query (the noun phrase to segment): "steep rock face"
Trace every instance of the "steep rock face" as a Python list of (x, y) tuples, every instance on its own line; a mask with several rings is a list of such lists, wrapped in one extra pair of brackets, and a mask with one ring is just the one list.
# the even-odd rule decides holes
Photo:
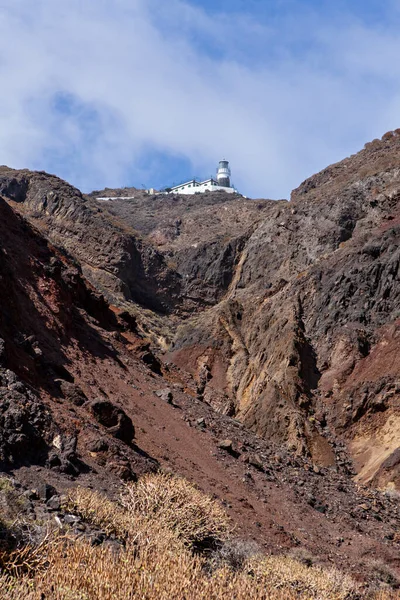
[(232, 282), (238, 264), (242, 259), (242, 253), (245, 243), (258, 223), (265, 219), (269, 219), (276, 209), (277, 202), (262, 200), (254, 201), (245, 199), (235, 194), (231, 195), (223, 192), (218, 192), (201, 195), (183, 196), (158, 194), (151, 196), (135, 190), (135, 197), (131, 200), (118, 199), (102, 203), (102, 209), (141, 234), (166, 257), (166, 262), (179, 274), (181, 286), (182, 307), (188, 306), (192, 312), (215, 304), (223, 298)]
[[(182, 327), (176, 337), (172, 358), (196, 372), (202, 368), (205, 356), (209, 362), (209, 401), (213, 402), (216, 391), (225, 392), (233, 401), (237, 417), (264, 437), (285, 441), (299, 452), (310, 452), (321, 464), (345, 463), (338, 436), (347, 441), (361, 479), (371, 479), (398, 445), (399, 365), (396, 352), (398, 345), (399, 294), (400, 172), (397, 166), (400, 160), (399, 137), (394, 137), (378, 143), (302, 184), (293, 194), (291, 204), (278, 206), (271, 218), (262, 222), (244, 244), (243, 255), (228, 296), (204, 317)], [(391, 483), (387, 469), (379, 480)]]
[(163, 256), (148, 244), (144, 244), (129, 228), (124, 227), (123, 223), (104, 214), (94, 201), (84, 197), (79, 191), (56, 177), (43, 173), (24, 171), (15, 171), (2, 167), (0, 171), (0, 192), (16, 209), (26, 216), (55, 244), (64, 248), (79, 261), (86, 276), (100, 289), (108, 295), (128, 299), (162, 312), (168, 312), (175, 304), (179, 295), (180, 284), (179, 277), (166, 264)]
[[(56, 177), (40, 172), (16, 171), (3, 167), (0, 170), (0, 193), (20, 212), (29, 219), (55, 244), (64, 248), (78, 260), (86, 277), (114, 302), (130, 301), (163, 315), (187, 315), (215, 304), (222, 299), (232, 280), (244, 242), (250, 234), (254, 224), (270, 213), (275, 203), (271, 201), (250, 201), (244, 204), (236, 195), (232, 196), (223, 193), (209, 194), (205, 201), (196, 196), (185, 199), (161, 195), (152, 197), (134, 189), (137, 198), (127, 201), (97, 202), (93, 195), (84, 196), (79, 191)], [(109, 189), (108, 194), (112, 195), (117, 192)]]

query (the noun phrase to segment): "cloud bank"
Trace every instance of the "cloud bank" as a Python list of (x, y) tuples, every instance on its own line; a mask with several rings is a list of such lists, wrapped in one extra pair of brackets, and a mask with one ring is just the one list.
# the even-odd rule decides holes
[(243, 193), (256, 197), (287, 198), (291, 189), (312, 173), (362, 147), (365, 142), (400, 125), (399, 3), (387, 4), (383, 20), (368, 22), (344, 11), (333, 17), (321, 11), (301, 10), (301, 2), (279, 2), (288, 9), (276, 12), (271, 20), (253, 10), (210, 13), (201, 4), (183, 0), (35, 0), (0, 0), (0, 162), (17, 168), (28, 167), (53, 172), (86, 191), (107, 186), (131, 185), (162, 186), (194, 174), (208, 176), (222, 156), (231, 160), (235, 184)]

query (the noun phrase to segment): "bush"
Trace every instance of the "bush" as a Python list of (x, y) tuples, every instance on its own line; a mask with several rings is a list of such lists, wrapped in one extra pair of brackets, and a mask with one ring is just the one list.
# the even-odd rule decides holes
[(385, 495), (389, 498), (393, 500), (400, 501), (400, 493), (397, 489), (393, 488), (389, 488), (385, 490)]
[(251, 570), (255, 579), (262, 582), (267, 589), (286, 589), (295, 593), (296, 597), (319, 600), (347, 600), (360, 598), (356, 583), (347, 575), (342, 573), (335, 569), (325, 569), (321, 567), (309, 567), (292, 558), (280, 556), (269, 556), (251, 561), (248, 566)]
[(315, 556), (304, 547), (299, 546), (291, 549), (288, 554), (288, 558), (294, 559), (298, 562), (303, 564), (308, 567), (315, 565), (318, 561)]
[(201, 492), (191, 484), (182, 478), (165, 474), (151, 474), (143, 477), (136, 483), (126, 486), (122, 499), (123, 506), (132, 514), (156, 520), (160, 527), (171, 531), (186, 544), (199, 548), (212, 545), (227, 537), (232, 529), (230, 521), (222, 507), (217, 502)]
[(259, 545), (253, 541), (246, 541), (238, 539), (228, 539), (217, 548), (211, 555), (208, 563), (208, 567), (211, 572), (224, 567), (227, 567), (233, 571), (241, 571), (249, 560), (257, 556), (262, 556), (262, 551)]
[(76, 488), (70, 492), (65, 508), (70, 512), (74, 512), (80, 516), (86, 521), (104, 530), (108, 535), (113, 534), (123, 539), (128, 536), (132, 528), (132, 522), (125, 510), (119, 505), (97, 492), (84, 488)]
[(0, 598), (3, 600), (37, 600), (38, 596), (34, 589), (33, 583), (29, 584), (29, 581), (23, 579), (19, 580), (8, 575), (0, 574)]
[(385, 584), (393, 588), (398, 589), (400, 586), (400, 581), (398, 577), (395, 572), (391, 569), (389, 565), (380, 560), (370, 560), (367, 565), (370, 570), (372, 581)]

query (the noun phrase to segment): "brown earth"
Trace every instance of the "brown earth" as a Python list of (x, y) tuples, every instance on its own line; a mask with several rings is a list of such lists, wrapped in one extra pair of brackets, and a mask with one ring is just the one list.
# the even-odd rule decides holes
[(218, 193), (190, 197), (147, 195), (135, 189), (135, 200), (99, 202), (48, 174), (0, 168), (0, 275), (4, 285), (0, 314), (0, 393), (3, 400), (0, 418), (0, 466), (29, 488), (44, 480), (62, 491), (73, 484), (91, 485), (111, 493), (121, 482), (161, 465), (185, 476), (225, 502), (243, 537), (252, 537), (274, 552), (303, 546), (326, 563), (333, 563), (366, 578), (370, 559), (378, 556), (400, 572), (398, 527), (400, 519), (397, 490), (400, 486), (399, 421), (400, 257), (400, 138), (395, 133), (306, 181), (293, 193), (291, 202), (247, 199)]

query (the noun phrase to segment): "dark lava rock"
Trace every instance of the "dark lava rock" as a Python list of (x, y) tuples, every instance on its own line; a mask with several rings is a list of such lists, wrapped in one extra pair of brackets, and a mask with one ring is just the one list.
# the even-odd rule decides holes
[(107, 535), (103, 532), (101, 532), (92, 536), (91, 545), (94, 546), (98, 546), (103, 544), (106, 539)]
[(20, 382), (16, 379), (13, 373), (0, 369), (0, 468), (4, 469), (28, 463), (37, 464), (44, 461), (47, 455), (48, 445), (47, 439), (52, 428), (50, 415), (40, 400)]
[(46, 502), (46, 506), (47, 506), (49, 510), (55, 511), (59, 511), (61, 507), (61, 500), (60, 496), (54, 495)]
[(60, 389), (65, 399), (69, 401), (76, 406), (81, 406), (88, 400), (84, 392), (77, 385), (63, 380), (59, 380)]
[(218, 443), (218, 447), (223, 450), (235, 457), (237, 458), (240, 454), (240, 453), (235, 446), (232, 440), (228, 439), (226, 439)]
[(90, 452), (98, 453), (99, 452), (105, 452), (109, 449), (109, 445), (106, 440), (102, 439), (97, 439), (89, 443), (87, 447)]
[(75, 525), (81, 521), (81, 518), (78, 516), (70, 514), (66, 514), (64, 518), (64, 523), (69, 524)]
[(38, 486), (35, 490), (38, 497), (39, 498), (46, 501), (50, 500), (53, 496), (57, 495), (57, 491), (52, 485), (45, 483), (43, 483)]
[(255, 454), (250, 456), (248, 461), (250, 465), (251, 465), (257, 469), (258, 470), (263, 471), (264, 469), (264, 465), (262, 460), (259, 455)]
[(107, 400), (95, 400), (90, 406), (93, 414), (97, 421), (106, 428), (108, 433), (128, 444), (131, 443), (135, 435), (135, 430), (131, 419), (123, 410)]
[(161, 363), (151, 350), (149, 345), (144, 348), (144, 349), (140, 355), (141, 360), (149, 367), (152, 372), (158, 375), (162, 375), (162, 370)]
[(59, 433), (53, 440), (53, 446), (55, 447), (49, 454), (47, 464), (51, 467), (62, 473), (68, 474), (73, 476), (77, 476), (81, 472), (87, 468), (77, 455), (77, 435), (68, 435), (64, 433)]

